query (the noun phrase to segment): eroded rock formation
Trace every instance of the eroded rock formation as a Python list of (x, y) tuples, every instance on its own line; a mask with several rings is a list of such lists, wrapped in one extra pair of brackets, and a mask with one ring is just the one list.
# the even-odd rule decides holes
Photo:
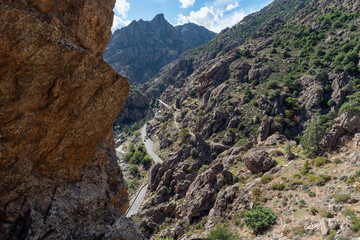
[(113, 149), (111, 127), (124, 102), (129, 90), (128, 81), (119, 75), (100, 58), (109, 39), (115, 0), (54, 1), (42, 0), (22, 1), (0, 0), (0, 151), (0, 239), (87, 239), (91, 238), (124, 239), (142, 239), (141, 234), (130, 221), (122, 217), (128, 206), (127, 189)]

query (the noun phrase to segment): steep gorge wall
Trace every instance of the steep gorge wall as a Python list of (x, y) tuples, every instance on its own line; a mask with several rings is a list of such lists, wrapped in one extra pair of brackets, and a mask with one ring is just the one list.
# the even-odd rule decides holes
[(119, 75), (101, 59), (109, 38), (115, 0), (70, 0), (66, 1), (32, 0), (0, 0), (0, 170), (0, 239), (84, 239), (95, 238), (118, 239), (142, 239), (141, 233), (123, 216), (128, 206), (127, 188), (118, 165), (112, 142), (112, 125), (122, 106), (129, 91), (128, 81)]

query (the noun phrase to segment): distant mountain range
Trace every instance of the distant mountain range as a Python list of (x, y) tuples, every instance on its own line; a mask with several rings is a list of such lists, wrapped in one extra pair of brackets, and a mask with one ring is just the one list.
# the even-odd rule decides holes
[(210, 31), (205, 28), (192, 23), (187, 24), (175, 27), (166, 21), (163, 14), (158, 14), (150, 21), (134, 21), (126, 27), (116, 30), (112, 36), (103, 56), (106, 62), (112, 66), (118, 73), (128, 78), (131, 84), (143, 83), (155, 76), (163, 66), (177, 59), (182, 53), (205, 43), (216, 37), (216, 33)]

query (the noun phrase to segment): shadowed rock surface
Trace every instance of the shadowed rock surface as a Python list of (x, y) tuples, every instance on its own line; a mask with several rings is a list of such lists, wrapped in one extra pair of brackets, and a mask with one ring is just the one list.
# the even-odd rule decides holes
[(0, 183), (0, 239), (90, 239), (143, 239), (142, 235), (129, 220), (120, 217), (124, 214), (128, 206), (127, 187), (123, 179), (113, 147), (111, 127), (124, 102), (129, 90), (129, 83), (102, 60), (101, 56), (109, 39), (115, 0), (96, 1), (92, 0), (78, 1), (49, 1), (43, 0), (21, 1), (1, 0), (0, 5), (0, 82)]

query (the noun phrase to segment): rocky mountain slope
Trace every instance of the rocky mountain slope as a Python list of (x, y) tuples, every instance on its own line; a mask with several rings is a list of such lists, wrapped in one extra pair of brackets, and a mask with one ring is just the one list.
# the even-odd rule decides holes
[(102, 60), (102, 56), (109, 38), (115, 1), (24, 1), (2, 0), (0, 4), (0, 80), (0, 100), (0, 239), (145, 239), (133, 223), (123, 216), (128, 206), (127, 187), (123, 179), (114, 150), (112, 138), (112, 125), (122, 106), (129, 91), (129, 83)]
[(247, 17), (235, 27), (225, 30), (209, 43), (188, 52), (167, 66), (151, 81), (144, 84), (142, 89), (150, 100), (158, 97), (171, 106), (149, 122), (149, 135), (158, 145), (159, 154), (166, 160), (163, 164), (151, 167), (149, 180), (151, 193), (136, 221), (145, 235), (154, 239), (158, 237), (178, 239), (189, 239), (197, 237), (213, 237), (222, 232), (230, 239), (335, 239), (351, 239), (356, 237), (360, 228), (359, 208), (359, 131), (360, 121), (359, 38), (360, 5), (358, 1), (302, 0), (295, 1), (277, 0), (261, 11)]
[(206, 29), (195, 24), (187, 24), (175, 27), (166, 21), (163, 14), (159, 14), (150, 21), (134, 21), (129, 25), (114, 32), (106, 49), (104, 55), (104, 59), (119, 73), (129, 79), (131, 84), (143, 83), (150, 79), (165, 65), (178, 58), (180, 54), (190, 49), (210, 41), (216, 34)]

